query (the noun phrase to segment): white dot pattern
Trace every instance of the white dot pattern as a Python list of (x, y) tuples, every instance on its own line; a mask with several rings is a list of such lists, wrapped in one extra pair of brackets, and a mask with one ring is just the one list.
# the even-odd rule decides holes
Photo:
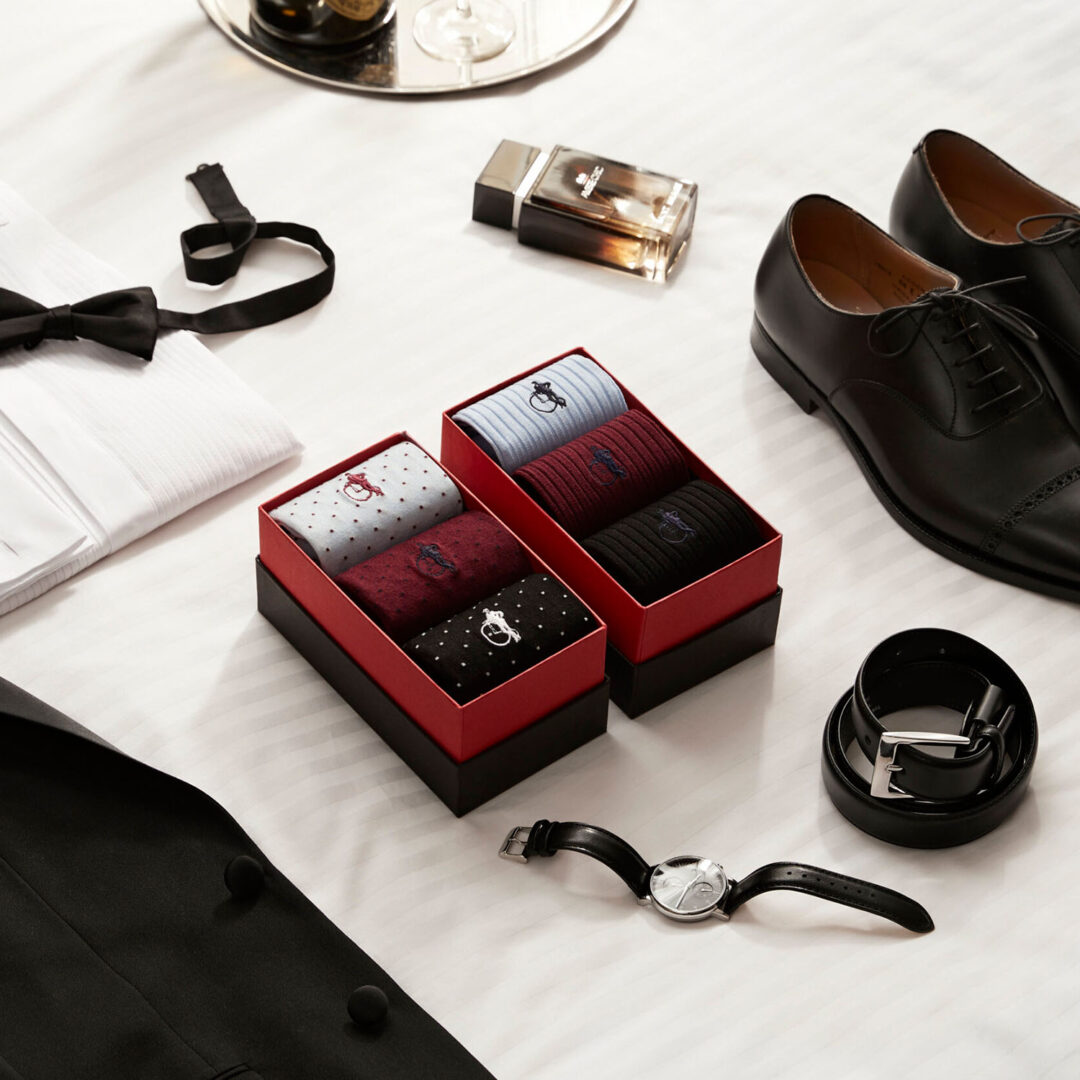
[(463, 511), (461, 494), (441, 466), (414, 444), (404, 440), (271, 511), (271, 515), (328, 574), (335, 575)]
[(473, 699), (570, 644), (593, 629), (596, 623), (585, 607), (555, 579), (545, 574), (533, 574), (413, 638), (403, 646), (406, 652), (460, 703)]

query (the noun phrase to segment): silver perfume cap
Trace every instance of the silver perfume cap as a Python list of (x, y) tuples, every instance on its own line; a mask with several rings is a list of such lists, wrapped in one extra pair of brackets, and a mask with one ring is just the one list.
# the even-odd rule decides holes
[(472, 216), (474, 220), (508, 229), (514, 228), (516, 224), (515, 201), (520, 205), (520, 199), (527, 193), (519, 190), (541, 156), (541, 148), (503, 139), (475, 183)]

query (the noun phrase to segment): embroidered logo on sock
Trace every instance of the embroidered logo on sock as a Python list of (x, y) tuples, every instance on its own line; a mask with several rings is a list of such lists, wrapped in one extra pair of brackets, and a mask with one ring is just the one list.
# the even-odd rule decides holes
[(658, 510), (660, 524), (657, 531), (661, 538), (670, 544), (679, 544), (696, 535), (696, 530), (682, 520), (677, 510)]
[(345, 496), (357, 503), (363, 503), (370, 500), (374, 496), (384, 496), (384, 491), (369, 481), (363, 471), (358, 473), (347, 473), (342, 491)]
[(543, 413), (552, 413), (558, 409), (567, 407), (567, 401), (552, 389), (550, 381), (533, 380), (532, 385), (534, 390), (529, 399), (529, 405), (536, 411)]
[(484, 608), (485, 620), (479, 629), (481, 634), (492, 646), (503, 647), (521, 640), (521, 634), (508, 623), (502, 611)]
[(597, 446), (592, 446), (593, 459), (589, 465), (589, 471), (595, 481), (602, 486), (609, 486), (628, 476), (628, 471), (615, 457), (611, 450)]
[(419, 553), (416, 559), (416, 567), (421, 574), (434, 578), (438, 578), (457, 571), (456, 565), (442, 554), (437, 544), (419, 544)]

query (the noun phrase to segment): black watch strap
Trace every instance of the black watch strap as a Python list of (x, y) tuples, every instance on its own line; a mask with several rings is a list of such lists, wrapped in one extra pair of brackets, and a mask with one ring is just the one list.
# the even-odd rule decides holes
[(648, 879), (652, 868), (633, 847), (616, 835), (600, 827), (578, 822), (554, 822), (543, 819), (538, 821), (529, 829), (527, 837), (522, 835), (526, 830), (516, 830), (508, 837), (502, 852), (509, 857), (526, 860), (532, 856), (550, 857), (561, 851), (574, 851), (598, 860), (618, 875), (638, 898), (646, 897), (648, 890)]
[(747, 901), (764, 892), (781, 889), (793, 890), (862, 910), (888, 919), (913, 932), (924, 933), (933, 930), (934, 924), (928, 912), (917, 902), (895, 891), (855, 878), (800, 863), (778, 862), (765, 865), (739, 881), (733, 881), (721, 908), (728, 916)]

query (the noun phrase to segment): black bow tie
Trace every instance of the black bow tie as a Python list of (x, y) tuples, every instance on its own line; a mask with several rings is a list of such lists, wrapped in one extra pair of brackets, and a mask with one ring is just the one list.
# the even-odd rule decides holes
[[(180, 235), (187, 279), (218, 286), (236, 274), (251, 243), (256, 239), (283, 238), (313, 247), (323, 259), (326, 267), (314, 276), (243, 301), (225, 304), (195, 314), (160, 309), (149, 286), (107, 292), (74, 304), (49, 308), (16, 292), (0, 288), (0, 349), (21, 345), (32, 349), (44, 340), (91, 340), (150, 361), (160, 330), (181, 329), (208, 334), (245, 330), (276, 322), (310, 308), (331, 292), (334, 276), (334, 254), (314, 228), (283, 222), (259, 223), (239, 201), (220, 165), (200, 166), (189, 178), (218, 222), (198, 225)], [(199, 250), (227, 243), (231, 249), (213, 257), (196, 257)]]
[(72, 305), (65, 305), (49, 309), (31, 299), (6, 289), (0, 289), (0, 349), (21, 345), (31, 349), (44, 340), (89, 340), (132, 354), (148, 361), (152, 358), (158, 331), (158, 311), (156, 299), (150, 287), (138, 287), (105, 293)]

